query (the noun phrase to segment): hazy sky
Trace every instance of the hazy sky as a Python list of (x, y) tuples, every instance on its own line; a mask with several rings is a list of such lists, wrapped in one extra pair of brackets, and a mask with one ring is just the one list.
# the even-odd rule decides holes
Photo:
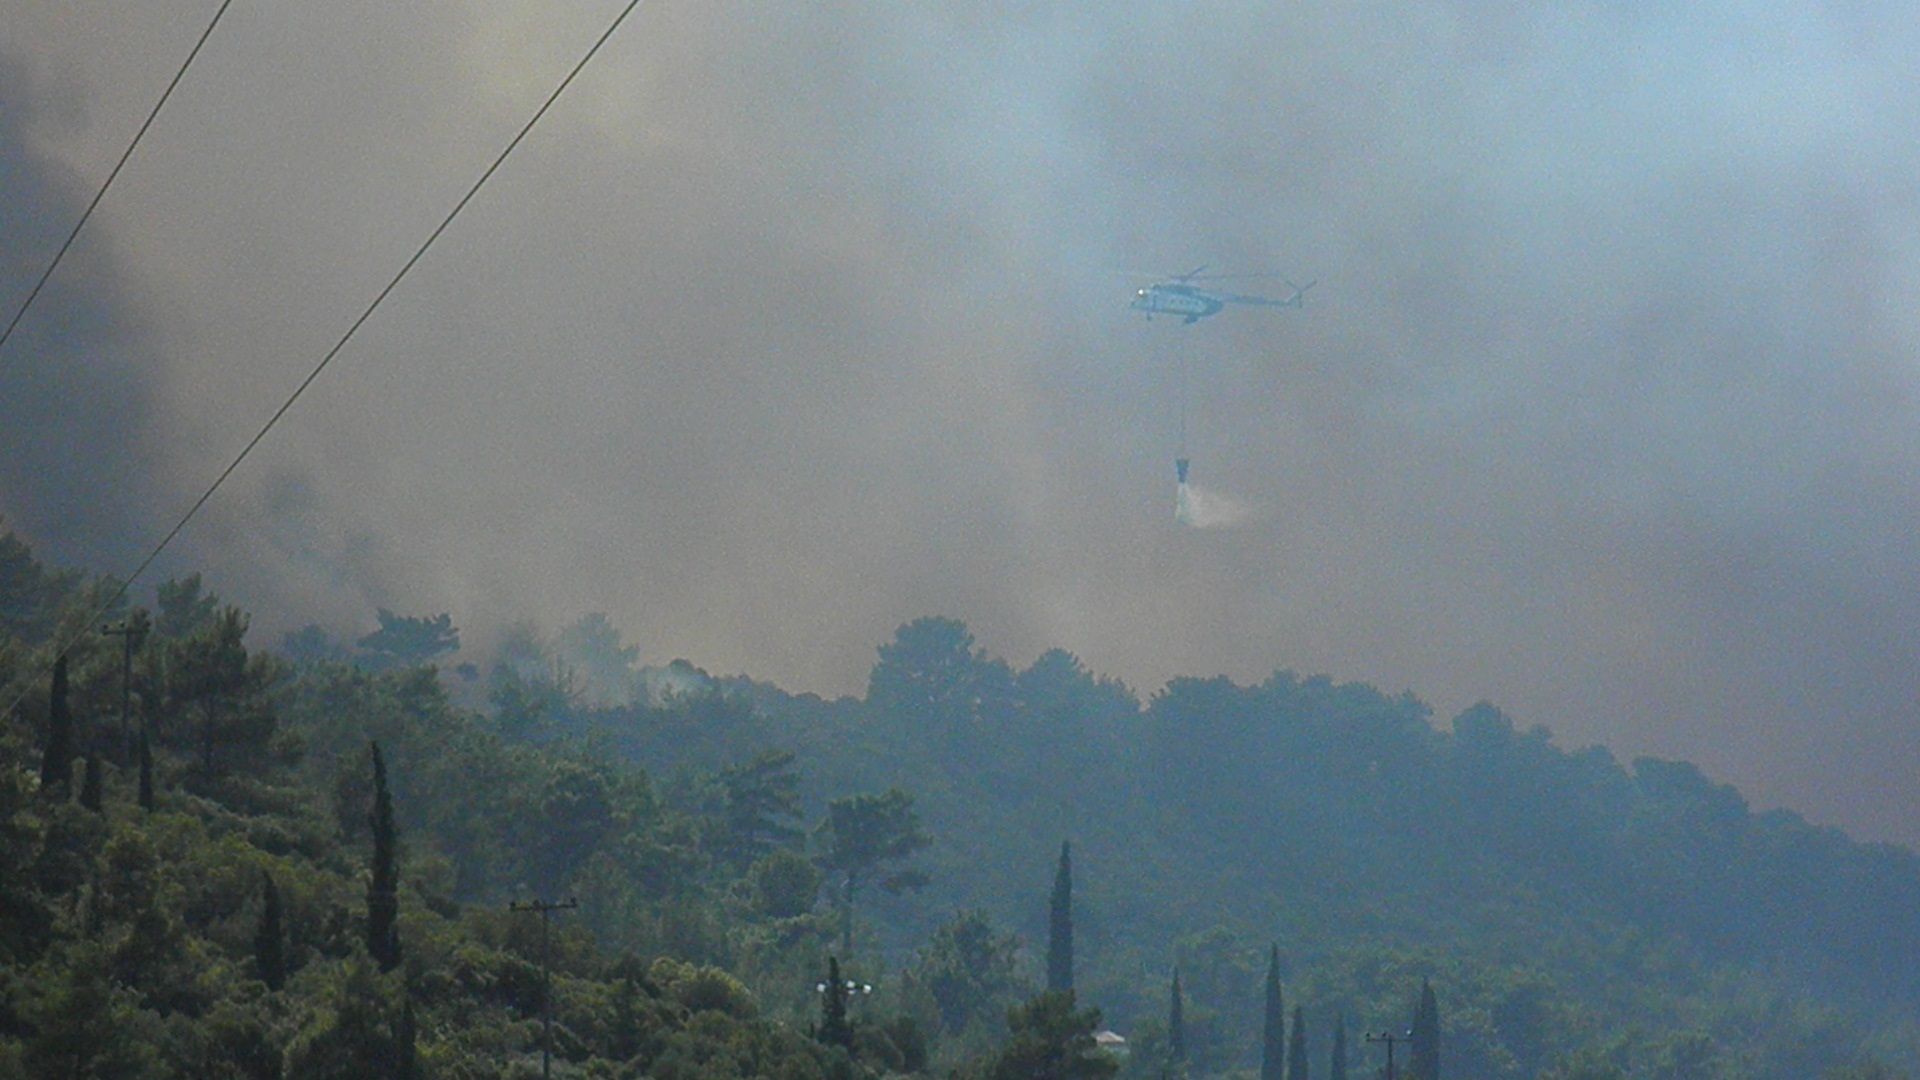
[[(1481, 698), (1574, 744), (1692, 759), (1753, 797), (1874, 838), (1920, 841), (1920, 28), (1911, 5), (1881, 1), (1525, 4), (1508, 0), (1156, 3), (649, 0), (169, 554), (159, 576), (202, 568), (269, 641), (310, 620), (356, 635), (379, 608), (452, 615), (475, 647), (511, 618), (557, 626), (603, 610), (652, 664), (676, 657), (821, 693), (861, 692), (876, 646), (916, 615), (953, 614), (1016, 665), (1055, 645), (1148, 694), (1176, 673), (1258, 679), (1280, 666), (1417, 692), (1446, 716)], [(426, 236), (613, 15), (620, 3), (236, 1), (41, 302), (0, 356), (0, 512), (51, 560), (124, 573), (231, 458)], [(216, 0), (0, 0), (0, 308), (9, 317), (218, 5)], [(1236, 308), (1191, 328), (1126, 311), (1136, 272), (1201, 265), (1319, 279), (1303, 312)], [(1194, 480), (1247, 518), (1201, 531), (1173, 520), (1183, 366)]]

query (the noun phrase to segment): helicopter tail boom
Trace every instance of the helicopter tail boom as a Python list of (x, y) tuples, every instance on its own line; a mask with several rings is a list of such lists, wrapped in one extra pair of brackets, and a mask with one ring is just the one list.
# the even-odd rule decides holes
[(1290, 297), (1280, 298), (1232, 294), (1220, 294), (1220, 299), (1229, 302), (1261, 306), (1289, 307), (1303, 308), (1304, 293), (1318, 282), (1312, 280), (1303, 286), (1295, 285), (1290, 281), (1286, 283), (1294, 290)]

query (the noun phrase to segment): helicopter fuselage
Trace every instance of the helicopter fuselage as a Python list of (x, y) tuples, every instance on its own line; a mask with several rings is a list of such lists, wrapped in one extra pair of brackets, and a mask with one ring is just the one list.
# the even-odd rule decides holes
[(1188, 325), (1222, 311), (1229, 298), (1186, 283), (1162, 283), (1139, 289), (1129, 305), (1130, 309), (1144, 312), (1150, 320), (1155, 315), (1168, 315), (1181, 317)]

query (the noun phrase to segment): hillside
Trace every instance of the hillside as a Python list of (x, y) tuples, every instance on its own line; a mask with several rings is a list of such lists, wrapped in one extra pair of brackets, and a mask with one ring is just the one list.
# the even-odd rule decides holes
[[(684, 665), (644, 672), (603, 621), (546, 639), (529, 631), (485, 668), (437, 669), (459, 640), (448, 620), (381, 614), (381, 631), (349, 644), (307, 631), (270, 653), (247, 641), (247, 619), (192, 578), (163, 584), (147, 609), (111, 611), (144, 631), (133, 652), (128, 733), (149, 732), (154, 795), (143, 807), (137, 750), (121, 733), (123, 638), (92, 632), (88, 619), (114, 584), (43, 567), (10, 535), (0, 540), (0, 691), (5, 697), (0, 964), (0, 1075), (197, 1076), (515, 1076), (539, 1068), (541, 923), (509, 902), (579, 898), (552, 919), (556, 1047), (562, 1076), (845, 1076), (918, 1071), (993, 1076), (1017, 1056), (1005, 1014), (1040, 983), (1049, 887), (1062, 841), (1073, 843), (1078, 998), (1131, 1038), (1130, 1075), (1155, 1076), (1166, 1062), (1168, 979), (1177, 966), (1184, 990), (1185, 1069), (1196, 1078), (1257, 1068), (1262, 976), (1271, 944), (1314, 1062), (1326, 1062), (1336, 1021), (1353, 1034), (1355, 1069), (1376, 1065), (1357, 1034), (1402, 1025), (1424, 980), (1439, 994), (1447, 1076), (1483, 1078), (1896, 1076), (1920, 1048), (1920, 859), (1776, 812), (1761, 814), (1691, 765), (1567, 749), (1485, 705), (1438, 725), (1419, 699), (1282, 671), (1253, 686), (1178, 678), (1145, 701), (1057, 650), (1019, 671), (981, 650), (958, 621), (921, 618), (881, 645), (866, 696), (829, 701)], [(373, 745), (378, 744), (398, 829), (397, 962), (377, 951)], [(814, 1039), (829, 954), (861, 988), (845, 1046)], [(50, 677), (64, 642), (66, 687)], [(56, 752), (59, 715), (74, 735)]]
[(819, 793), (898, 786), (918, 794), (935, 844), (928, 891), (889, 904), (875, 942), (901, 963), (931, 927), (957, 910), (980, 908), (1030, 941), (1041, 941), (1051, 850), (1072, 839), (1080, 875), (1082, 988), (1122, 1027), (1159, 1024), (1167, 972), (1176, 962), (1219, 1027), (1218, 1066), (1251, 1066), (1260, 970), (1269, 941), (1279, 944), (1294, 994), (1323, 1034), (1343, 1015), (1350, 1026), (1392, 1023), (1426, 975), (1450, 1002), (1449, 1057), (1473, 1077), (1532, 1077), (1593, 1049), (1641, 1070), (1709, 1048), (1725, 1074), (1805, 1077), (1859, 1056), (1911, 1061), (1920, 991), (1920, 861), (1902, 847), (1861, 844), (1783, 810), (1754, 814), (1737, 791), (1687, 763), (1646, 758), (1623, 764), (1602, 748), (1569, 750), (1484, 703), (1439, 726), (1419, 699), (1282, 671), (1251, 687), (1220, 679), (1176, 679), (1143, 704), (1058, 651), (1017, 672), (979, 648), (959, 622), (923, 618), (883, 645), (865, 699), (827, 702), (737, 680), (712, 684), (753, 709), (706, 709), (700, 740), (678, 733), (687, 706), (581, 711), (571, 722), (605, 733), (632, 758), (661, 773), (717, 766), (719, 747), (790, 747)]

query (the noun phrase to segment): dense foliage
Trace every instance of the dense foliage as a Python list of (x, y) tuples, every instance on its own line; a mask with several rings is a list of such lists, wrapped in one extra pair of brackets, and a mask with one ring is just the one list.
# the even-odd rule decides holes
[[(601, 615), (547, 636), (522, 623), (487, 662), (435, 667), (463, 654), (451, 619), (377, 612), (378, 630), (342, 639), (309, 627), (270, 652), (247, 642), (250, 620), (192, 576), (160, 585), (151, 610), (104, 604), (118, 583), (44, 567), (11, 533), (0, 542), (0, 777), (0, 1077), (536, 1076), (550, 1007), (555, 1075), (860, 1077), (888, 1073), (1032, 1076), (1274, 1075), (1284, 1044), (1290, 1077), (1373, 1069), (1378, 1048), (1360, 1032), (1416, 1030), (1400, 1061), (1430, 1079), (1649, 1076), (1673, 1080), (1894, 1077), (1920, 1046), (1920, 859), (1747, 804), (1688, 764), (1569, 750), (1481, 705), (1438, 727), (1418, 699), (1281, 671), (1259, 684), (1177, 678), (1145, 702), (1056, 649), (1022, 670), (987, 654), (954, 619), (917, 619), (880, 647), (866, 696), (830, 701), (676, 663), (648, 670)], [(508, 903), (568, 898), (549, 926)], [(1118, 1058), (1095, 1042), (1105, 1024), (1123, 1030), (1132, 1049)], [(133, 637), (98, 633), (103, 616)]]
[[(454, 708), (431, 666), (288, 661), (246, 648), (247, 618), (191, 580), (164, 585), (134, 656), (130, 719), (146, 740), (121, 737), (122, 643), (85, 632), (108, 587), (44, 571), (11, 535), (0, 547), (7, 624), (0, 640), (0, 700), (15, 701), (0, 734), (0, 1077), (498, 1077), (538, 1075), (549, 963), (556, 1076), (853, 1078), (908, 1064), (899, 1042), (922, 1054), (911, 1022), (857, 1014), (852, 1047), (828, 1046), (807, 1033), (832, 920), (811, 913), (819, 875), (803, 876), (806, 904), (777, 898), (779, 871), (751, 874), (801, 840), (754, 817), (798, 818), (788, 801), (738, 797), (713, 814), (667, 807), (643, 772), (576, 744), (535, 747), (503, 739), (490, 719)], [(508, 910), (509, 899), (570, 893), (581, 896), (580, 919), (557, 918), (545, 943), (537, 920)], [(721, 788), (790, 789), (791, 776), (763, 769), (713, 778)], [(82, 758), (102, 761), (99, 808), (88, 808), (71, 782)], [(150, 747), (154, 794), (150, 810), (139, 799), (139, 756), (129, 745)], [(788, 991), (762, 998), (721, 964)], [(56, 681), (54, 648), (69, 643)], [(51, 719), (68, 726), (49, 744)]]

